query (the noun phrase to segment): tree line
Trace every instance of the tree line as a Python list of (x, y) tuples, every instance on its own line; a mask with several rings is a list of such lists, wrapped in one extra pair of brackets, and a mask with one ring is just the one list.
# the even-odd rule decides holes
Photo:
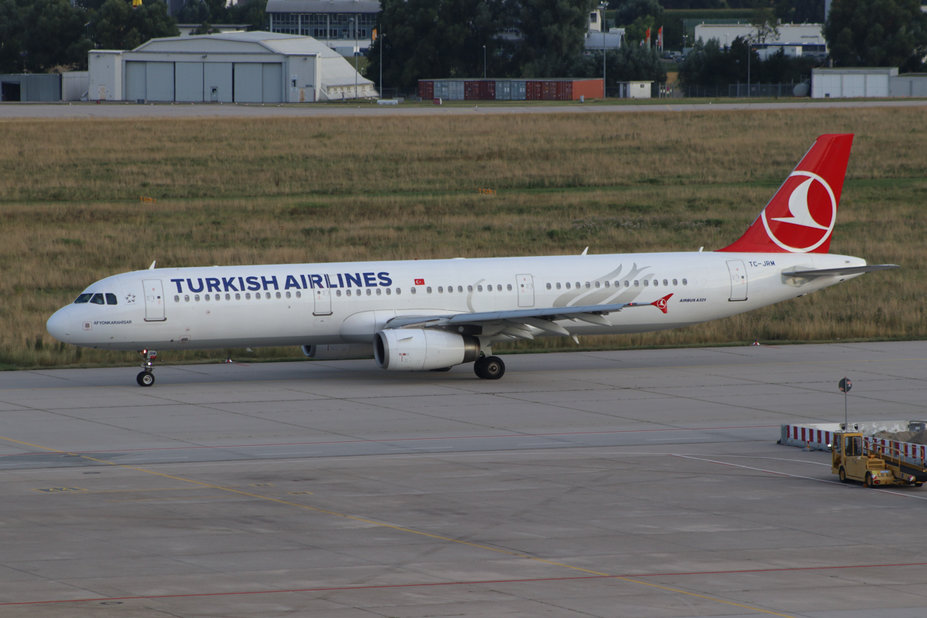
[[(167, 4), (161, 0), (143, 0), (140, 6), (132, 6), (131, 0), (79, 0), (73, 5), (67, 0), (0, 0), (0, 72), (9, 73), (31, 72), (38, 73), (59, 70), (86, 70), (90, 49), (132, 49), (153, 38), (179, 35), (177, 21), (167, 14)], [(220, 0), (193, 0), (183, 10), (195, 17), (207, 16), (214, 23), (245, 23), (260, 28), (264, 26), (264, 2), (254, 2), (228, 7)], [(191, 23), (205, 23), (207, 19), (193, 19)], [(184, 12), (177, 16), (184, 20)]]
[[(376, 39), (367, 52), (366, 76), (378, 82), (381, 74), (385, 85), (409, 93), (422, 78), (486, 77), (499, 78), (559, 77), (600, 77), (604, 60), (608, 91), (613, 93), (615, 82), (634, 80), (665, 81), (667, 65), (654, 47), (657, 32), (663, 28), (667, 49), (682, 49), (682, 29), (664, 9), (742, 8), (752, 11), (751, 21), (757, 25), (824, 20), (822, 0), (608, 0), (605, 27), (620, 26), (626, 29), (625, 44), (618, 50), (587, 52), (583, 46), (589, 12), (600, 6), (599, 0), (381, 0)], [(0, 0), (0, 72), (44, 72), (60, 69), (85, 69), (90, 49), (132, 49), (152, 38), (178, 35), (177, 22), (201, 24), (199, 32), (210, 32), (210, 24), (227, 23), (250, 24), (252, 29), (266, 28), (265, 0), (250, 0), (226, 8), (224, 0), (190, 0), (175, 19), (167, 14), (164, 0), (145, 0), (135, 8), (130, 0), (78, 0), (73, 5), (67, 0)], [(920, 0), (841, 0), (833, 3), (824, 31), (831, 55), (827, 61), (835, 66), (898, 66), (904, 71), (922, 70), (927, 52), (927, 15), (920, 11)], [(762, 61), (748, 42), (741, 40), (724, 49), (710, 42), (696, 45), (679, 69), (682, 83), (722, 87), (730, 83), (747, 81), (748, 65), (753, 82), (806, 80), (815, 61), (779, 54)], [(644, 44), (648, 30), (651, 34), (650, 44)]]

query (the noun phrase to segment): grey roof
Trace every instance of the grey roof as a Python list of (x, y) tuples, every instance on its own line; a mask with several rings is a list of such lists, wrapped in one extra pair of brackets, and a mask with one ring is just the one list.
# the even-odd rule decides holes
[(134, 49), (135, 52), (182, 52), (197, 51), (210, 52), (247, 50), (242, 48), (251, 47), (255, 52), (261, 48), (272, 53), (284, 55), (292, 55), (313, 54), (321, 57), (338, 58), (343, 57), (323, 43), (312, 37), (262, 31), (247, 31), (188, 36), (167, 37), (152, 39)]
[(378, 0), (268, 0), (264, 11), (268, 13), (380, 13), (380, 4)]

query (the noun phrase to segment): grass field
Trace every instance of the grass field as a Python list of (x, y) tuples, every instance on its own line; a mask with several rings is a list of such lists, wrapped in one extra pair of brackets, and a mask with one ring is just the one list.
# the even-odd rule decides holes
[[(609, 347), (833, 340), (919, 338), (926, 334), (924, 308), (925, 219), (921, 211), (927, 199), (927, 106), (923, 108), (726, 112), (305, 119), (154, 120), (19, 120), (0, 123), (0, 213), (4, 243), (0, 247), (0, 367), (13, 368), (90, 363), (126, 363), (134, 355), (81, 350), (52, 341), (43, 328), (48, 316), (93, 281), (113, 273), (146, 268), (154, 259), (162, 266), (507, 255), (621, 252), (714, 249), (737, 239), (820, 132), (854, 132), (856, 137), (831, 251), (903, 265), (901, 270), (872, 274), (821, 293), (730, 319), (666, 333), (582, 339), (582, 346)], [(567, 339), (543, 339), (508, 350), (576, 347)], [(266, 357), (297, 356), (297, 349), (256, 351)], [(167, 362), (208, 356), (168, 354)]]

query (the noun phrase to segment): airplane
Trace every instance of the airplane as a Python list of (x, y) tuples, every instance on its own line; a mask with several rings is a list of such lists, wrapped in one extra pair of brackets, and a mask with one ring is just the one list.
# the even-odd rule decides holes
[(491, 352), (496, 343), (538, 337), (633, 333), (681, 327), (738, 314), (813, 292), (876, 270), (898, 267), (893, 264), (868, 265), (865, 259), (828, 253), (852, 142), (853, 134), (820, 135), (744, 234), (736, 242), (715, 251), (581, 255), (166, 268), (156, 268), (113, 275), (92, 284), (47, 320), (47, 331), (61, 342), (93, 348), (140, 351), (143, 370), (136, 376), (139, 386), (153, 385), (156, 350), (173, 350), (297, 345), (307, 357), (321, 359), (374, 358), (377, 366), (390, 371), (436, 371), (471, 362), (479, 379), (499, 379), (505, 373), (505, 363)]

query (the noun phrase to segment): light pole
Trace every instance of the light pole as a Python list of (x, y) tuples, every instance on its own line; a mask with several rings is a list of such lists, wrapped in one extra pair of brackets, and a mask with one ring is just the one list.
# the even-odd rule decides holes
[(485, 43), (483, 46), (482, 44), (483, 56), (483, 79), (485, 80), (487, 76), (487, 49)]
[[(379, 73), (379, 90), (380, 98), (383, 98), (383, 80), (382, 76), (383, 68), (383, 37), (385, 37), (385, 33), (381, 32), (379, 34), (381, 42), (380, 43)], [(381, 28), (382, 30), (382, 23)]]
[(356, 17), (351, 17), (350, 21), (352, 25), (354, 40), (353, 52), (354, 56), (355, 80), (355, 100), (358, 99), (358, 70), (357, 35), (357, 24)]
[(603, 99), (607, 98), (606, 64), (607, 49), (606, 42), (605, 15), (605, 11), (607, 7), (607, 2), (603, 1), (600, 4), (600, 8), (602, 12), (600, 23), (600, 28), (602, 33), (603, 53)]

